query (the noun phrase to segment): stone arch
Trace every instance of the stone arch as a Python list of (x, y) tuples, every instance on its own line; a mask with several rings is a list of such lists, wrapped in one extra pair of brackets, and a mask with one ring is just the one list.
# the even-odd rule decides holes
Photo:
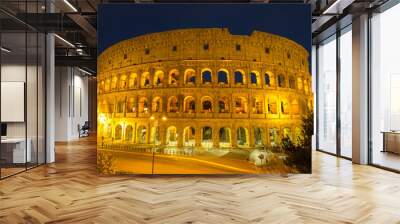
[(277, 108), (278, 108), (277, 104), (277, 100), (275, 96), (272, 96), (268, 98), (268, 112), (271, 114), (277, 114), (278, 112)]
[(127, 76), (125, 75), (121, 75), (119, 83), (119, 89), (122, 90), (126, 90), (127, 88)]
[(213, 110), (213, 99), (209, 96), (203, 96), (201, 99), (201, 111), (204, 112), (212, 112)]
[(264, 110), (263, 98), (260, 96), (255, 96), (254, 98), (253, 96), (252, 107), (252, 112), (255, 114), (263, 114)]
[(256, 146), (259, 146), (264, 145), (263, 134), (264, 136), (263, 128), (259, 127), (254, 127), (254, 142)]
[(272, 86), (271, 83), (271, 75), (269, 73), (265, 73), (264, 76), (264, 81), (266, 86), (271, 87)]
[(243, 70), (237, 69), (234, 73), (234, 83), (237, 84), (246, 84), (246, 80), (245, 73)]
[(195, 113), (196, 111), (196, 102), (194, 97), (192, 96), (186, 96), (184, 99), (184, 112), (187, 113)]
[(211, 147), (212, 145), (212, 139), (213, 133), (212, 135), (213, 130), (212, 128), (208, 126), (204, 126), (202, 129), (201, 136), (201, 145), (207, 147)]
[(226, 97), (221, 97), (218, 101), (218, 112), (221, 113), (229, 113), (230, 111), (229, 103), (229, 99)]
[(234, 112), (237, 114), (247, 113), (248, 109), (247, 100), (245, 97), (239, 96), (240, 97), (236, 97), (234, 103)]
[(259, 86), (260, 84), (260, 76), (258, 71), (251, 71), (250, 74), (250, 82), (252, 85)]
[(120, 97), (122, 98), (118, 98), (117, 101), (116, 109), (116, 113), (124, 113), (125, 105), (125, 97)]
[(208, 84), (212, 83), (212, 74), (211, 69), (205, 68), (206, 69), (202, 69), (201, 74), (201, 80), (202, 84)]
[(168, 100), (167, 108), (167, 112), (174, 113), (180, 112), (179, 111), (179, 105), (178, 98), (175, 96), (171, 96)]
[(177, 69), (173, 69), (171, 70), (170, 71), (168, 77), (168, 84), (171, 85), (178, 85), (179, 81), (179, 71)]
[(219, 130), (219, 139), (220, 147), (230, 147), (232, 146), (231, 137), (231, 129), (227, 127), (221, 127)]
[(125, 141), (128, 142), (132, 142), (133, 140), (133, 129), (132, 125), (127, 125), (125, 129)]
[(152, 112), (162, 112), (162, 98), (158, 96), (156, 97), (154, 97), (152, 101)]
[(159, 131), (159, 127), (157, 126), (153, 126), (155, 127), (151, 127), (150, 134), (150, 143), (153, 144), (157, 145), (160, 144)]
[(150, 74), (149, 72), (145, 72), (143, 73), (142, 73), (140, 82), (140, 86), (143, 88), (144, 87), (150, 87)]
[(271, 127), (273, 128), (269, 128), (269, 137), (270, 145), (274, 147), (277, 146), (278, 146), (279, 142), (279, 129), (275, 127)]
[(169, 126), (166, 130), (166, 145), (172, 146), (176, 146), (177, 145), (177, 141), (178, 137), (177, 128), (174, 126)]
[(186, 69), (184, 73), (184, 82), (185, 84), (189, 84), (193, 85), (196, 84), (196, 73), (194, 69), (188, 68), (190, 69)]
[(140, 125), (139, 127), (138, 125), (137, 131), (137, 135), (136, 140), (137, 138), (137, 143), (141, 144), (145, 144), (147, 140), (147, 129), (144, 125)]
[(131, 89), (136, 88), (137, 84), (137, 75), (136, 73), (132, 73), (129, 75), (128, 88)]
[(236, 131), (237, 133), (237, 139), (236, 139), (238, 147), (239, 146), (248, 146), (249, 144), (249, 134), (248, 129), (243, 127), (239, 127), (239, 129), (238, 127)]
[(281, 99), (281, 113), (284, 114), (289, 114), (290, 112), (290, 108), (289, 108), (290, 106), (288, 100), (286, 98), (282, 98), (284, 99)]
[(126, 111), (128, 113), (132, 113), (136, 112), (136, 97), (132, 96), (129, 96), (127, 100)]
[(195, 144), (195, 128), (190, 126), (184, 128), (183, 136), (183, 140), (184, 146), (194, 146)]
[(111, 91), (115, 91), (118, 90), (118, 78), (117, 76), (113, 76), (111, 82)]
[(160, 70), (156, 71), (154, 74), (153, 81), (153, 85), (156, 86), (162, 86), (163, 84), (164, 76), (164, 72)]
[(283, 88), (287, 87), (286, 86), (285, 80), (285, 76), (281, 74), (279, 75), (278, 76), (278, 87)]
[(122, 138), (122, 126), (119, 124), (117, 124), (114, 129), (114, 136), (115, 140), (121, 140)]
[(148, 112), (148, 109), (149, 105), (147, 97), (143, 96), (144, 97), (140, 97), (139, 100), (139, 109), (138, 107), (139, 113), (143, 113)]
[(220, 84), (229, 84), (229, 72), (225, 69), (220, 69), (217, 74), (218, 78), (217, 76), (218, 82)]

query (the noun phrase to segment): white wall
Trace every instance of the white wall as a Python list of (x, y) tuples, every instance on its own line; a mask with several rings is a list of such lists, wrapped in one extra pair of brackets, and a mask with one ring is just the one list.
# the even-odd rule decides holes
[(88, 78), (82, 75), (85, 75), (75, 68), (69, 67), (56, 67), (56, 76), (55, 107), (55, 141), (67, 141), (79, 138), (78, 125), (83, 125), (88, 119)]

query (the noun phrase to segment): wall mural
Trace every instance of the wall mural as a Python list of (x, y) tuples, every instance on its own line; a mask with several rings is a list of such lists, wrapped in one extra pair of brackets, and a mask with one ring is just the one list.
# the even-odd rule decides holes
[[(207, 28), (190, 23), (183, 27), (166, 29), (162, 24), (169, 21), (156, 20), (164, 28), (150, 32), (144, 31), (139, 35), (128, 36), (124, 34), (121, 40), (108, 45), (98, 58), (98, 171), (103, 174), (222, 174), (247, 173), (311, 173), (311, 137), (313, 129), (313, 98), (309, 60), (309, 50), (287, 36), (282, 36), (254, 28), (249, 34), (233, 34), (231, 30), (234, 25), (223, 27), (206, 25)], [(159, 10), (160, 7), (167, 7), (172, 10), (179, 10), (181, 6), (189, 7), (193, 10), (210, 5), (150, 5), (138, 6), (128, 5), (132, 9)], [(99, 9), (99, 16), (106, 16), (108, 26), (114, 22), (108, 13), (117, 7), (104, 5)], [(306, 18), (298, 36), (310, 31), (309, 22)], [(105, 28), (100, 28), (99, 39), (108, 33)], [(294, 10), (308, 12), (309, 8), (302, 6)], [(238, 6), (221, 5), (229, 10)], [(138, 23), (150, 19), (144, 16)], [(269, 10), (275, 6), (264, 5)], [(133, 21), (132, 29), (138, 29)]]

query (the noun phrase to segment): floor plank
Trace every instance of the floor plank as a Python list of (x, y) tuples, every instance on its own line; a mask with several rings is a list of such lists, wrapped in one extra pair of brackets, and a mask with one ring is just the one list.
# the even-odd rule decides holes
[(317, 152), (313, 153), (313, 175), (291, 175), (287, 177), (276, 175), (213, 175), (201, 176), (191, 175), (145, 176), (141, 175), (113, 176), (97, 176), (95, 165), (96, 161), (95, 140), (90, 137), (67, 144), (56, 144), (56, 163), (40, 167), (0, 181), (0, 223), (400, 223), (400, 175), (368, 166), (353, 165), (350, 161)]

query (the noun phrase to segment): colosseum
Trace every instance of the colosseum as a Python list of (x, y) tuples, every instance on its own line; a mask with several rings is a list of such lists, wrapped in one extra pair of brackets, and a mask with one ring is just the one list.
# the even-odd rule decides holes
[(197, 29), (181, 29), (143, 35), (117, 43), (104, 51), (98, 58), (98, 136), (101, 142), (124, 144), (143, 144), (182, 147), (233, 148), (238, 147), (247, 148), (279, 145), (282, 137), (290, 137), (294, 142), (301, 133), (301, 116), (313, 108), (313, 100), (307, 50), (293, 41), (283, 37), (263, 32), (255, 31), (248, 35), (233, 35), (227, 28), (201, 28)]

